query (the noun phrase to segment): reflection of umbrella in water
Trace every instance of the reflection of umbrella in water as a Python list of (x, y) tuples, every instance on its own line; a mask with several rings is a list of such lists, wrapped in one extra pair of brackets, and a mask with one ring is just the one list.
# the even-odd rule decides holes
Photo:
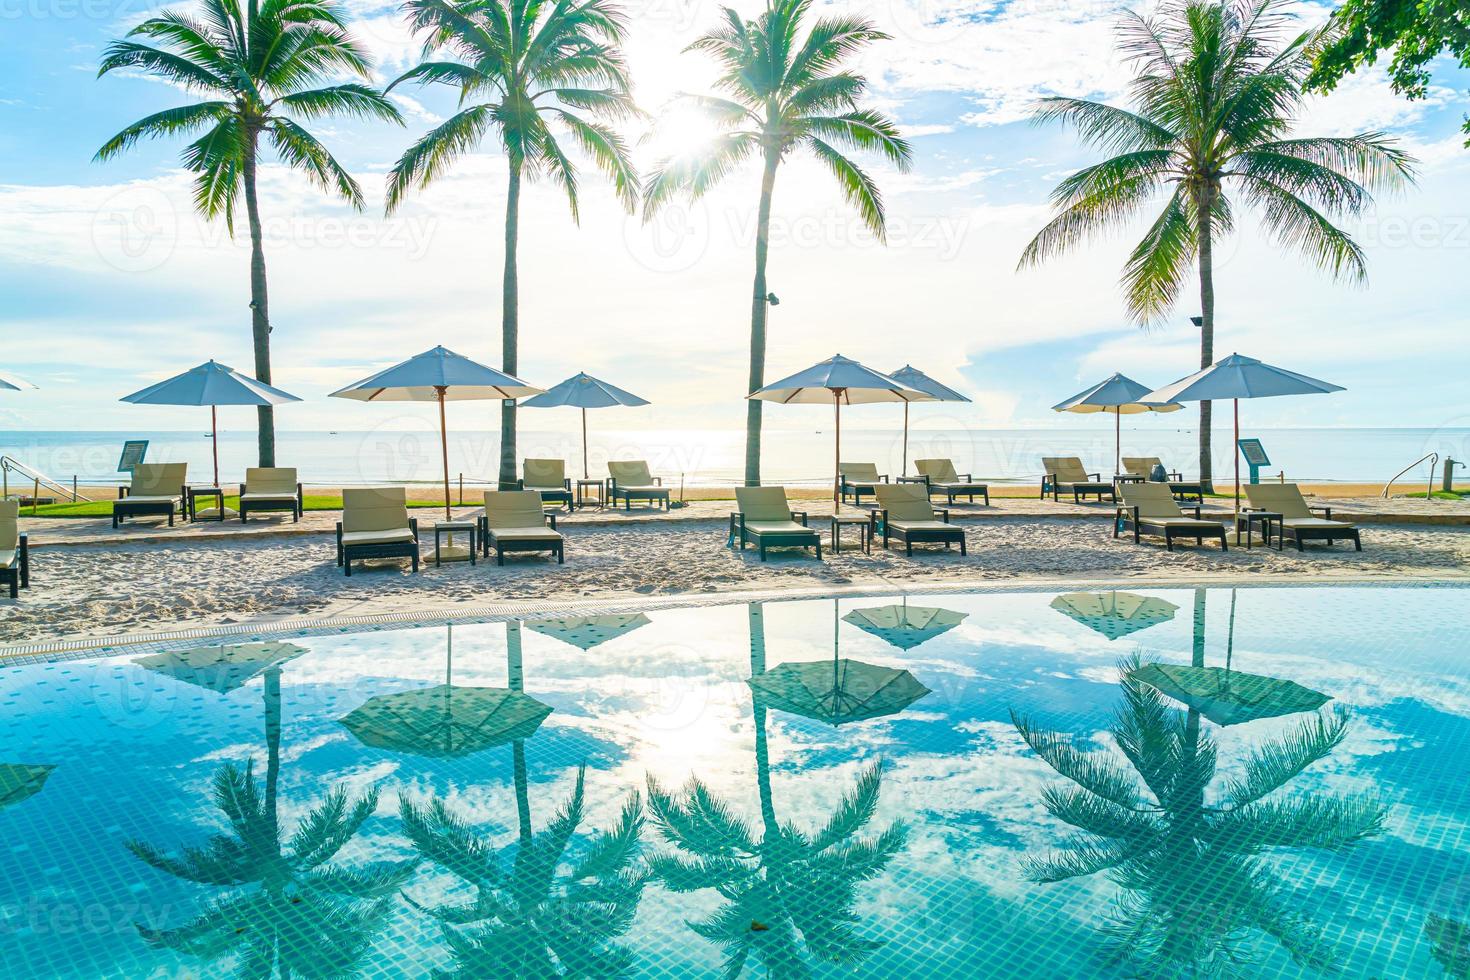
[(1144, 665), (1132, 672), (1132, 679), (1150, 686), (1169, 697), (1184, 704), (1222, 727), (1260, 719), (1316, 710), (1330, 700), (1328, 696), (1288, 680), (1231, 670), (1236, 592), (1232, 589), (1226, 664), (1224, 668), (1153, 663)]
[(553, 709), (520, 691), (503, 688), (454, 686), (450, 683), (452, 667), (452, 630), (451, 626), (444, 684), (431, 688), (401, 692), (373, 697), (342, 719), (342, 724), (362, 742), (370, 747), (434, 757), (459, 757), (529, 737)]
[(1051, 607), (1112, 640), (1118, 639), (1173, 619), (1177, 606), (1163, 599), (1126, 592), (1113, 591), (1106, 593), (1074, 593), (1061, 595), (1052, 600)]
[(55, 766), (7, 763), (0, 763), (0, 810), (20, 803), (40, 792)]
[(539, 633), (564, 641), (585, 651), (631, 632), (650, 623), (649, 617), (641, 613), (583, 617), (571, 617), (537, 621), (528, 623), (529, 628)]
[(178, 680), (224, 694), (237, 690), (268, 669), (279, 666), (307, 652), (305, 648), (293, 644), (276, 641), (271, 642), (224, 645), (157, 654), (137, 659), (136, 664), (150, 670), (166, 674)]
[(843, 616), (843, 620), (903, 650), (912, 649), (956, 627), (966, 618), (967, 614), (937, 607), (908, 606), (905, 600), (903, 604), (853, 610)]
[(747, 682), (755, 695), (763, 700), (766, 705), (838, 726), (842, 724), (897, 713), (931, 692), (908, 671), (870, 664), (838, 656), (837, 603), (834, 599), (833, 630), (833, 657), (831, 661), (783, 663), (750, 677)]

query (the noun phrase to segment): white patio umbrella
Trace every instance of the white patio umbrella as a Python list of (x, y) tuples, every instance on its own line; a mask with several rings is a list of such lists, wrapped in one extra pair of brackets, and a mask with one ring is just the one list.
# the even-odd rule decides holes
[(211, 359), (207, 362), (180, 374), (124, 397), (121, 401), (134, 404), (211, 407), (211, 431), (215, 487), (219, 486), (217, 406), (269, 406), (301, 401), (298, 397), (240, 373)]
[[(888, 376), (908, 387), (929, 394), (937, 401), (962, 402), (971, 402), (969, 398), (943, 384), (910, 365), (905, 366), (893, 372)], [(909, 402), (905, 401), (901, 474), (906, 475), (909, 422)]]
[(840, 505), (840, 466), (841, 406), (846, 405), (887, 402), (932, 401), (937, 399), (928, 393), (909, 387), (894, 379), (839, 354), (798, 373), (778, 381), (750, 394), (747, 398), (787, 404), (834, 404), (836, 421), (834, 467), (834, 507)]
[(1053, 407), (1054, 411), (1084, 414), (1111, 413), (1115, 418), (1115, 475), (1121, 472), (1121, 414), (1164, 413), (1182, 410), (1184, 405), (1171, 401), (1158, 402), (1151, 398), (1147, 387), (1119, 373), (1114, 375)]
[(0, 373), (0, 390), (18, 391), (23, 390), (36, 390), (37, 386), (29, 382), (14, 376)]
[(543, 393), (524, 401), (523, 408), (578, 407), (581, 411), (584, 480), (590, 478), (588, 463), (587, 436), (587, 409), (620, 406), (638, 406), (649, 405), (648, 401), (583, 372), (569, 378)]
[(450, 518), (450, 491), (445, 402), (453, 400), (505, 400), (539, 394), (543, 391), (503, 372), (478, 363), (439, 346), (332, 393), (329, 397), (378, 402), (437, 402), (439, 407), (446, 518)]
[(1239, 399), (1336, 392), (1346, 389), (1336, 385), (1264, 363), (1259, 360), (1235, 353), (1199, 372), (1150, 393), (1146, 400), (1167, 402), (1231, 400), (1234, 404), (1234, 441), (1233, 448), (1235, 495), (1235, 509), (1238, 515), (1240, 506), (1239, 434)]

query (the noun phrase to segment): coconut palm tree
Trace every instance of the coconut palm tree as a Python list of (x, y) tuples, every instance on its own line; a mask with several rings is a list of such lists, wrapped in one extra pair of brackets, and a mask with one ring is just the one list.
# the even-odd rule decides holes
[[(625, 36), (625, 19), (620, 7), (608, 0), (548, 3), (543, 0), (410, 0), (404, 5), (414, 29), (425, 36), (429, 59), (394, 81), (388, 89), (407, 82), (448, 85), (459, 92), (460, 110), (417, 141), (403, 154), (388, 176), (388, 210), (398, 207), (410, 189), (425, 187), (444, 174), (458, 157), (473, 150), (492, 132), (499, 141), (508, 161), (502, 292), (502, 370), (514, 376), (518, 369), (518, 241), (522, 178), (548, 177), (562, 188), (576, 222), (579, 212), (579, 169), (557, 136), (559, 129), (610, 178), (617, 196), (631, 214), (639, 181), (623, 139), (609, 122), (637, 115), (620, 46)], [(516, 478), (516, 406), (512, 400), (502, 403), (500, 484), (513, 485)]]
[(1201, 727), (1200, 713), (1171, 710), (1156, 690), (1132, 678), (1140, 663), (1135, 657), (1119, 665), (1124, 702), (1108, 732), (1123, 755), (1078, 751), (1069, 735), (1043, 730), (1013, 711), (1012, 722), (1027, 744), (1072, 787), (1047, 786), (1041, 797), (1047, 812), (1077, 830), (1054, 854), (1025, 862), (1028, 879), (1048, 883), (1105, 872), (1122, 890), (1104, 934), (1108, 960), (1141, 977), (1252, 976), (1248, 946), (1256, 935), (1271, 937), (1301, 966), (1329, 969), (1335, 960), (1319, 926), (1301, 911), (1291, 889), (1260, 855), (1288, 847), (1336, 851), (1381, 833), (1387, 808), (1370, 795), (1279, 795), (1292, 779), (1330, 754), (1344, 739), (1349, 721), (1343, 711), (1315, 713), (1282, 738), (1255, 746), (1240, 774), (1216, 786), (1217, 744)]
[[(358, 82), (322, 84), (348, 74), (369, 78), (370, 63), (345, 26), (340, 9), (328, 0), (202, 0), (193, 11), (168, 10), (149, 18), (106, 48), (98, 76), (117, 70), (142, 71), (205, 99), (138, 119), (106, 142), (95, 155), (98, 161), (111, 159), (145, 138), (201, 135), (183, 150), (184, 167), (195, 174), (194, 206), (207, 219), (223, 218), (233, 235), (236, 200), (243, 193), (251, 241), (250, 303), (256, 378), (271, 382), (270, 334), (267, 280), (257, 182), (263, 141), (280, 161), (361, 210), (365, 201), (358, 183), (302, 123), (333, 115), (402, 122), (397, 109), (374, 88)], [(258, 408), (259, 466), (276, 465), (272, 407)]]
[[(679, 192), (697, 200), (743, 162), (758, 158), (762, 169), (757, 215), (748, 392), (763, 387), (769, 298), (766, 280), (773, 193), (779, 165), (803, 149), (831, 170), (847, 201), (855, 208), (864, 224), (881, 240), (886, 233), (884, 201), (875, 180), (843, 151), (876, 151), (900, 170), (908, 170), (912, 151), (891, 120), (875, 110), (859, 106), (868, 84), (864, 77), (844, 68), (844, 63), (868, 45), (888, 37), (863, 18), (840, 16), (819, 19), (804, 31), (810, 0), (773, 0), (759, 17), (749, 21), (725, 7), (719, 24), (691, 44), (687, 50), (705, 52), (718, 62), (721, 73), (716, 84), (721, 95), (683, 95), (680, 102), (705, 115), (720, 132), (702, 152), (661, 161), (645, 187), (644, 213), (647, 220)], [(760, 484), (761, 401), (747, 402), (746, 486)]]
[[(1024, 249), (1020, 266), (1033, 266), (1130, 221), (1162, 199), (1163, 206), (1125, 263), (1122, 280), (1129, 316), (1147, 328), (1171, 311), (1191, 270), (1197, 268), (1201, 311), (1201, 368), (1213, 364), (1215, 327), (1214, 246), (1234, 229), (1238, 205), (1253, 210), (1269, 236), (1340, 278), (1359, 282), (1367, 276), (1363, 249), (1332, 219), (1360, 213), (1371, 201), (1371, 191), (1399, 186), (1412, 178), (1412, 159), (1392, 139), (1374, 131), (1346, 137), (1292, 137), (1302, 107), (1304, 81), (1311, 71), (1318, 35), (1308, 33), (1288, 39), (1285, 0), (1168, 0), (1154, 15), (1127, 14), (1118, 29), (1120, 51), (1135, 66), (1131, 110), (1085, 99), (1049, 98), (1039, 101), (1033, 118), (1039, 122), (1061, 121), (1075, 126), (1082, 141), (1112, 156), (1064, 179), (1050, 196), (1057, 214)], [(1202, 402), (1199, 437), (1201, 479), (1209, 487), (1212, 476), (1210, 452), (1211, 404)]]
[(145, 841), (129, 841), (126, 846), (136, 857), (157, 870), (186, 881), (227, 890), (207, 903), (197, 916), (182, 925), (161, 930), (137, 924), (139, 933), (148, 944), (209, 960), (235, 956), (237, 975), (248, 978), (353, 976), (391, 913), (392, 897), (414, 871), (417, 861), (377, 862), (351, 867), (330, 863), (377, 809), (376, 788), (355, 800), (339, 785), (298, 823), (290, 838), (283, 842), (279, 825), (276, 788), (280, 769), (280, 668), (274, 667), (265, 673), (267, 772), (263, 787), (255, 777), (252, 759), (242, 768), (230, 762), (220, 767), (213, 781), (213, 803), (228, 822), (229, 832), (213, 834), (204, 845), (171, 853)]

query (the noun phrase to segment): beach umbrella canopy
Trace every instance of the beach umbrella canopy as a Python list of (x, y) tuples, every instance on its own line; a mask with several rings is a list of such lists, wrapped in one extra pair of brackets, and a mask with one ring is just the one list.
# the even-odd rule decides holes
[(121, 401), (133, 404), (210, 407), (215, 487), (219, 485), (217, 426), (217, 406), (270, 406), (302, 401), (298, 397), (236, 371), (211, 359), (203, 364), (122, 398)]
[(1171, 402), (1231, 400), (1234, 404), (1234, 428), (1235, 444), (1233, 451), (1236, 511), (1240, 501), (1239, 446), (1239, 400), (1244, 399), (1293, 395), (1331, 393), (1346, 390), (1340, 386), (1267, 364), (1259, 360), (1235, 353), (1199, 372), (1150, 393), (1147, 398), (1152, 401)]
[(834, 507), (840, 504), (840, 474), (841, 406), (888, 402), (936, 401), (933, 395), (908, 386), (890, 377), (839, 354), (750, 394), (747, 398), (786, 404), (833, 404), (836, 418), (834, 473)]
[(153, 671), (166, 674), (178, 680), (223, 694), (239, 689), (269, 668), (277, 667), (307, 652), (305, 648), (293, 644), (278, 641), (204, 647), (147, 656), (134, 661), (137, 665)]
[(841, 657), (830, 661), (783, 663), (748, 679), (749, 686), (771, 706), (837, 726), (847, 723), (898, 713), (931, 692), (908, 671), (870, 664)]
[(541, 634), (555, 638), (586, 651), (649, 624), (649, 618), (641, 613), (584, 617), (572, 617), (529, 622), (529, 628)]
[[(949, 402), (971, 402), (969, 398), (945, 385), (910, 365), (906, 365), (888, 376), (908, 387), (931, 395), (934, 400)], [(909, 402), (904, 401), (904, 418), (901, 473), (906, 473), (909, 423)]]
[(1173, 619), (1178, 606), (1163, 599), (1126, 592), (1113, 591), (1104, 593), (1074, 593), (1057, 596), (1050, 604), (1053, 608), (1113, 641)]
[(636, 407), (651, 404), (646, 400), (582, 372), (525, 401), (522, 407), (533, 408), (575, 407), (581, 410), (584, 475), (584, 480), (589, 478), (586, 413), (588, 409), (622, 406)]
[(445, 403), (449, 401), (514, 399), (542, 393), (542, 389), (527, 384), (519, 379), (438, 346), (332, 393), (329, 397), (378, 402), (437, 402), (439, 409), (446, 519), (451, 517)]
[(908, 605), (904, 604), (852, 610), (842, 617), (844, 621), (903, 650), (910, 650), (956, 627), (966, 618), (967, 614), (941, 608)]
[(1317, 710), (1330, 699), (1327, 695), (1302, 686), (1292, 681), (1220, 668), (1150, 663), (1132, 672), (1131, 677), (1188, 706), (1222, 727), (1260, 719)]
[(1103, 381), (1052, 407), (1054, 411), (1082, 414), (1109, 413), (1115, 417), (1115, 474), (1121, 472), (1121, 415), (1150, 412), (1165, 413), (1182, 410), (1184, 406), (1175, 401), (1158, 401), (1151, 398), (1147, 387), (1119, 373), (1115, 373)]
[(0, 810), (16, 805), (37, 794), (44, 788), (45, 783), (55, 766), (26, 764), (0, 763)]
[(9, 390), (13, 391), (26, 390), (36, 390), (37, 386), (29, 382), (14, 376), (0, 373), (0, 390)]
[(342, 723), (360, 742), (371, 747), (440, 758), (460, 757), (531, 736), (553, 708), (521, 692), (500, 688), (465, 687), (446, 684), (428, 688), (373, 697), (343, 718)]

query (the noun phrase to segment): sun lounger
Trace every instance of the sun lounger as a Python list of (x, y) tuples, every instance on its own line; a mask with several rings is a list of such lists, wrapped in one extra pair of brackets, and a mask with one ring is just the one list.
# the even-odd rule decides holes
[(662, 479), (651, 476), (647, 461), (609, 461), (608, 500), (614, 508), (620, 498), (626, 510), (631, 509), (633, 500), (651, 500), (657, 505), (660, 501), (666, 511), (669, 507), (669, 490), (663, 487)]
[(948, 505), (952, 506), (957, 497), (966, 497), (972, 504), (977, 495), (983, 496), (985, 505), (989, 507), (988, 485), (974, 481), (972, 473), (957, 474), (952, 460), (947, 459), (923, 459), (914, 461), (916, 470), (928, 488), (930, 497), (940, 492), (946, 496)]
[[(1122, 457), (1121, 461), (1126, 475), (1145, 482), (1152, 481), (1154, 469), (1163, 465), (1159, 457)], [(1179, 499), (1194, 498), (1197, 503), (1203, 503), (1203, 485), (1197, 481), (1184, 481), (1181, 473), (1174, 471), (1166, 471), (1165, 478), (1169, 485), (1172, 493)]]
[(564, 563), (564, 537), (556, 528), (556, 515), (544, 512), (540, 492), (533, 490), (514, 491), (487, 491), (484, 495), (484, 513), (479, 517), (482, 551), (487, 557), (492, 547), (496, 550), (497, 564), (504, 565), (505, 555), (511, 552), (550, 552), (559, 564)]
[(859, 505), (863, 496), (874, 496), (879, 485), (888, 483), (889, 477), (885, 474), (879, 474), (876, 465), (871, 463), (839, 463), (840, 489), (840, 500), (845, 503), (850, 497), (853, 505)]
[(275, 512), (288, 511), (292, 514), (294, 522), (300, 522), (304, 509), (303, 489), (297, 478), (297, 470), (293, 468), (247, 468), (245, 482), (240, 488), (239, 505), (239, 516), (242, 523), (247, 522), (249, 512)]
[(565, 462), (561, 459), (526, 459), (523, 463), (523, 476), (519, 483), (521, 490), (533, 490), (539, 493), (543, 502), (564, 505), (569, 512), (574, 506), (570, 480), (565, 475)]
[(1185, 514), (1166, 485), (1157, 483), (1124, 483), (1119, 486), (1124, 501), (1117, 509), (1114, 519), (1113, 535), (1116, 540), (1121, 531), (1132, 529), (1135, 544), (1139, 542), (1142, 534), (1164, 536), (1167, 550), (1172, 551), (1173, 541), (1177, 538), (1193, 539), (1201, 546), (1205, 538), (1218, 538), (1222, 550), (1227, 550), (1225, 525), (1221, 522), (1202, 519), (1200, 506), (1194, 506), (1192, 517)]
[(793, 546), (814, 548), (816, 559), (821, 560), (821, 538), (817, 531), (807, 526), (807, 513), (790, 511), (784, 488), (780, 487), (736, 488), (738, 511), (730, 514), (730, 543), (737, 543), (743, 552), (747, 543), (756, 544), (761, 562), (767, 560), (767, 547)]
[(399, 487), (347, 489), (343, 491), (343, 518), (337, 525), (337, 562), (349, 577), (352, 573), (351, 564), (353, 560), (388, 558), (409, 558), (415, 573), (419, 567), (419, 549), (417, 520), (408, 517), (405, 489)]
[(870, 533), (874, 539), (881, 533), (884, 550), (888, 549), (890, 537), (896, 538), (905, 545), (907, 555), (912, 556), (914, 543), (943, 543), (948, 550), (952, 544), (959, 544), (961, 556), (967, 554), (965, 535), (963, 529), (949, 522), (948, 509), (935, 510), (930, 502), (926, 488), (921, 484), (903, 483), (877, 486), (878, 510), (870, 514)]
[[(1244, 487), (1251, 509), (1281, 514), (1278, 533), (1284, 538), (1294, 540), (1300, 552), (1306, 540), (1324, 540), (1330, 545), (1339, 539), (1354, 541), (1356, 551), (1362, 550), (1359, 531), (1353, 523), (1331, 520), (1331, 507), (1312, 508), (1306, 502), (1297, 484), (1266, 483)], [(1319, 517), (1313, 510), (1323, 511)]]
[(181, 515), (185, 514), (183, 502), (187, 494), (186, 487), (187, 464), (140, 464), (133, 468), (131, 485), (119, 488), (119, 498), (113, 503), (112, 526), (116, 530), (126, 518), (144, 516), (165, 516), (172, 527), (176, 510)]
[(1043, 457), (1044, 473), (1040, 496), (1044, 497), (1050, 492), (1055, 500), (1060, 500), (1060, 493), (1071, 493), (1078, 504), (1085, 496), (1096, 496), (1100, 503), (1104, 494), (1116, 503), (1117, 497), (1114, 485), (1110, 482), (1102, 482), (1099, 473), (1088, 473), (1078, 457)]
[(0, 582), (8, 583), (10, 599), (18, 598), (20, 587), (29, 588), (30, 579), (28, 543), (27, 535), (19, 532), (18, 523), (20, 503), (15, 499), (0, 500)]

